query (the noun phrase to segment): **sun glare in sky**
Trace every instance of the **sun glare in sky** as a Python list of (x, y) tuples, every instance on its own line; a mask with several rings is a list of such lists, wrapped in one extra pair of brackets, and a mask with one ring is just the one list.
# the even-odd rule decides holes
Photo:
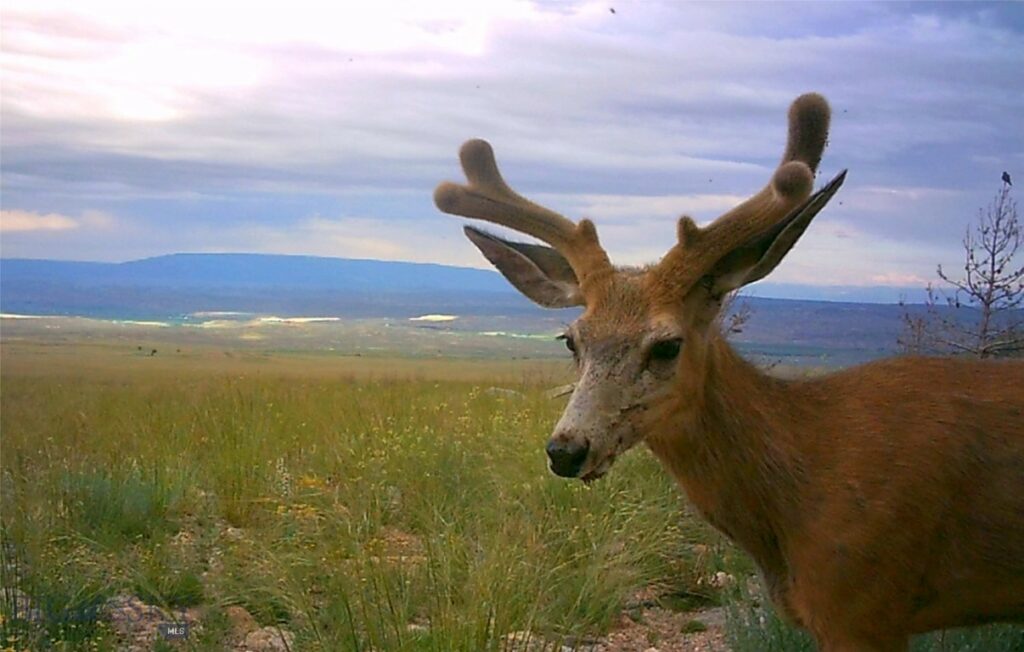
[(811, 89), (829, 97), (835, 114), (822, 175), (850, 168), (848, 183), (773, 278), (798, 284), (894, 284), (930, 277), (937, 263), (955, 263), (963, 227), (994, 193), (1002, 170), (1016, 171), (1024, 160), (1024, 137), (1015, 125), (1024, 108), (1019, 79), (1024, 9), (1013, 3), (752, 3), (451, 1), (423, 2), (52, 2), (6, 1), (2, 9), (2, 254), (8, 256), (119, 261), (182, 251), (247, 251), (420, 261), (483, 267), (487, 263), (462, 239), (458, 223), (432, 206), (431, 193), (438, 181), (460, 177), (456, 153), (464, 139), (483, 136), (493, 143), (507, 178), (518, 190), (573, 218), (593, 217), (615, 261), (632, 265), (658, 259), (680, 213), (710, 220), (765, 184), (783, 145), (787, 104)]

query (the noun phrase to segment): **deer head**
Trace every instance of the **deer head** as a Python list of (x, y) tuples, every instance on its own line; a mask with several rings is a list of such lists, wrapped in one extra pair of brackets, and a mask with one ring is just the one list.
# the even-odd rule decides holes
[(467, 225), (465, 233), (491, 263), (523, 294), (545, 308), (584, 306), (584, 312), (561, 337), (575, 358), (580, 378), (546, 448), (554, 474), (591, 481), (605, 474), (617, 457), (640, 441), (684, 426), (685, 420), (699, 414), (710, 373), (708, 351), (721, 337), (715, 323), (724, 295), (770, 274), (796, 242), (812, 220), (843, 183), (845, 171), (812, 195), (814, 176), (826, 142), (830, 112), (826, 99), (814, 93), (799, 97), (790, 107), (788, 143), (781, 162), (766, 187), (704, 228), (685, 215), (678, 222), (677, 241), (658, 263), (642, 268), (614, 268), (600, 244), (594, 224), (586, 218), (576, 223), (515, 193), (501, 178), (489, 143), (474, 139), (464, 144), (459, 155), (469, 185), (443, 183), (435, 190), (435, 203), (443, 212), (493, 222), (539, 239), (550, 246), (512, 242)]

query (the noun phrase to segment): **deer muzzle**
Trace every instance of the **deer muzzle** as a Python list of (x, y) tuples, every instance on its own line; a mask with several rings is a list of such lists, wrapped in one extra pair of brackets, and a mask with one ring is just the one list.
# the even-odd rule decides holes
[(624, 375), (619, 365), (589, 364), (574, 388), (572, 395), (546, 447), (552, 472), (561, 477), (578, 478), (589, 481), (603, 476), (619, 454), (635, 442), (627, 408), (623, 409), (623, 405), (630, 405), (633, 397), (628, 384), (623, 382)]
[(561, 477), (573, 478), (578, 476), (586, 461), (590, 450), (589, 441), (568, 440), (552, 437), (545, 448), (549, 458), (551, 471)]

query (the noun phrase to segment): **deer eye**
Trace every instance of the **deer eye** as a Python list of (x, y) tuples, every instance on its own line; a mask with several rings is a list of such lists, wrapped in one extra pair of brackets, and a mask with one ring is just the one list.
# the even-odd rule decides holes
[(678, 355), (680, 351), (682, 343), (682, 338), (672, 338), (655, 342), (651, 347), (649, 351), (648, 357), (650, 361), (670, 361), (675, 359)]
[(574, 340), (571, 335), (567, 334), (562, 334), (556, 338), (564, 341), (566, 348), (576, 356), (577, 350), (576, 345)]

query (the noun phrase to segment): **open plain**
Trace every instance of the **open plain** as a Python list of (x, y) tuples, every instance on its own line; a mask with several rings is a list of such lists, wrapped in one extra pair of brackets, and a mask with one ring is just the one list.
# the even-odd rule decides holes
[[(607, 478), (590, 486), (557, 478), (547, 470), (543, 447), (565, 399), (549, 399), (548, 390), (572, 380), (572, 366), (550, 339), (462, 335), (435, 329), (393, 328), (380, 350), (360, 349), (360, 329), (386, 330), (383, 325), (279, 325), (222, 331), (73, 320), (4, 320), (0, 352), (3, 522), (2, 633), (7, 649), (584, 650), (812, 650), (809, 639), (785, 626), (768, 610), (750, 561), (692, 514), (681, 493), (642, 447), (628, 455)], [(1024, 647), (1024, 628), (1005, 626), (919, 638), (915, 650), (1012, 650)], [(187, 638), (167, 641), (158, 627), (177, 622), (189, 626)]]

